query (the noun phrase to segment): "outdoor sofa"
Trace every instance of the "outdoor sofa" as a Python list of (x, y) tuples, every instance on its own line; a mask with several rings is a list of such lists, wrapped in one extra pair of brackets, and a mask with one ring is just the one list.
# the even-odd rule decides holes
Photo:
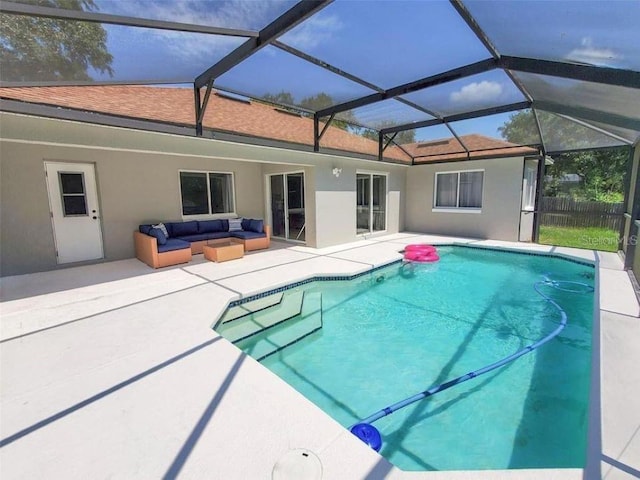
[(205, 245), (232, 238), (244, 245), (244, 250), (249, 251), (270, 248), (270, 227), (264, 224), (263, 220), (249, 219), (219, 219), (215, 220), (176, 222), (169, 222), (161, 224), (144, 224), (139, 226), (139, 230), (134, 232), (134, 238), (136, 257), (141, 261), (152, 267), (157, 268), (189, 262), (194, 254), (201, 254)]

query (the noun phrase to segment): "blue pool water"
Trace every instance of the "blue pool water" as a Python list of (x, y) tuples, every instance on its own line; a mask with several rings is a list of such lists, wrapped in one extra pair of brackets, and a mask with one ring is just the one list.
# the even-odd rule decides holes
[[(396, 264), (351, 281), (314, 282), (297, 288), (322, 294), (322, 329), (261, 362), (347, 428), (388, 405), (421, 391), (494, 362), (544, 337), (557, 327), (560, 313), (534, 291), (533, 284), (546, 278), (594, 285), (594, 267), (555, 258), (460, 247), (439, 247), (440, 263), (418, 266), (412, 274)], [(542, 287), (568, 314), (568, 324), (558, 337), (531, 353), (499, 369), (421, 401), (375, 422), (383, 437), (382, 455), (403, 470), (453, 470), (584, 467), (585, 458), (593, 308), (593, 293), (572, 293)]]

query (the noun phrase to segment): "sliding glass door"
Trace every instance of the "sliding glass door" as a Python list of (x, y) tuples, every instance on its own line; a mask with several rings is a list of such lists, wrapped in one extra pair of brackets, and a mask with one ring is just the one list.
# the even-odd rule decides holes
[(305, 241), (305, 216), (304, 193), (304, 173), (300, 172), (298, 173), (276, 174), (270, 176), (269, 180), (270, 192), (270, 205), (272, 229), (272, 236), (289, 240)]
[(356, 196), (356, 216), (357, 234), (364, 234), (386, 230), (387, 177), (385, 175), (362, 173), (358, 173), (356, 179), (357, 183)]

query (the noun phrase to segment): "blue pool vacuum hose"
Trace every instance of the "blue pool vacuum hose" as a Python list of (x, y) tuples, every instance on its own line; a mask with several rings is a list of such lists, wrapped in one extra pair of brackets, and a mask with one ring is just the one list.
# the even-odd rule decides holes
[[(567, 292), (576, 293), (593, 293), (594, 288), (584, 283), (567, 281), (555, 281), (548, 279), (535, 283), (533, 287), (535, 291), (558, 310), (561, 316), (560, 323), (556, 329), (540, 340), (512, 354), (486, 366), (438, 385), (386, 407), (363, 420), (350, 428), (351, 432), (378, 452), (382, 445), (381, 435), (372, 423), (405, 407), (440, 392), (494, 370), (511, 362), (522, 356), (531, 352), (548, 342), (559, 334), (565, 327), (567, 323), (567, 316), (564, 310), (551, 298), (540, 291), (539, 287), (546, 286)], [(571, 288), (571, 286), (585, 287), (583, 289)], [(380, 439), (379, 444), (376, 439)]]

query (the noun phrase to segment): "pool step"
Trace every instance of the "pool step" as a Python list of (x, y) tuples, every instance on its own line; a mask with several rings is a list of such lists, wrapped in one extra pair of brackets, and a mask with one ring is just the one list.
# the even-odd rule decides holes
[(219, 325), (216, 330), (229, 341), (235, 343), (252, 336), (262, 331), (273, 327), (300, 314), (302, 309), (303, 291), (293, 291), (282, 296), (280, 303), (275, 304), (257, 311), (225, 322)]
[(249, 302), (238, 305), (227, 310), (219, 320), (219, 324), (220, 324), (236, 320), (249, 315), (279, 304), (282, 300), (284, 292), (280, 292)]
[(236, 345), (254, 358), (259, 361), (292, 345), (318, 331), (322, 328), (322, 297), (320, 292), (307, 292), (304, 296), (301, 312), (298, 316), (282, 322), (273, 328), (266, 329), (255, 335), (237, 342)]

